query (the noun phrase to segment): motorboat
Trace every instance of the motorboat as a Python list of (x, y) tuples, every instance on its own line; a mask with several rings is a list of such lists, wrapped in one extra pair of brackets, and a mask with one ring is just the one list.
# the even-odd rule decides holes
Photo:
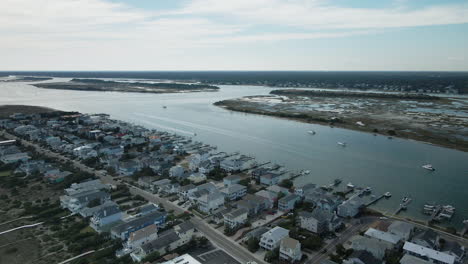
[(386, 192), (384, 195), (384, 197), (389, 198), (393, 195), (389, 192)]
[(435, 168), (430, 164), (425, 164), (427, 165), (423, 165), (422, 168), (427, 169), (425, 170), (435, 171)]
[(317, 133), (315, 131), (311, 130), (306, 132), (310, 134), (312, 135), (315, 135)]
[(352, 189), (355, 188), (355, 184), (354, 186), (351, 182), (347, 184), (347, 187)]
[(367, 187), (364, 189), (364, 193), (369, 193), (373, 190), (372, 189), (371, 187)]
[(343, 181), (340, 179), (335, 179), (334, 181), (334, 185), (338, 185)]
[(346, 147), (347, 143), (346, 145), (346, 142), (337, 142), (337, 144), (343, 147)]

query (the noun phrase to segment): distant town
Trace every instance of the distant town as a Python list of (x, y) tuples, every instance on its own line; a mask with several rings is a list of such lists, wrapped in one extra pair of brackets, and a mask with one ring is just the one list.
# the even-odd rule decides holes
[[(465, 236), (468, 226), (467, 220), (463, 230), (434, 226), (436, 219), (454, 212), (450, 207), (440, 208), (431, 221), (427, 223), (401, 218), (397, 215), (410, 200), (404, 200), (393, 215), (385, 215), (368, 207), (382, 199), (393, 199), (390, 192), (373, 195), (371, 187), (360, 187), (345, 183), (338, 177), (325, 187), (310, 183), (296, 186), (293, 179), (311, 173), (307, 171), (290, 171), (276, 164), (256, 162), (255, 158), (238, 153), (226, 153), (188, 137), (155, 130), (113, 119), (107, 114), (83, 114), (76, 112), (48, 111), (42, 114), (38, 109), (38, 113), (14, 113), (0, 120), (0, 251), (0, 259), (9, 263), (21, 263), (21, 257), (33, 258), (32, 263), (163, 263), (167, 264), (232, 263), (386, 264), (427, 264), (431, 263), (458, 264), (468, 263), (466, 252), (468, 241)], [(429, 88), (433, 91), (456, 93), (454, 87)], [(407, 86), (384, 86), (384, 89), (415, 89)], [(373, 88), (372, 84), (360, 84), (356, 87)]]

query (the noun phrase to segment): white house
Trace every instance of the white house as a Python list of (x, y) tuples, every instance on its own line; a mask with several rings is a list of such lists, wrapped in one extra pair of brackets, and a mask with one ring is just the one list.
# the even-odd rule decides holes
[(438, 251), (437, 251), (433, 249), (418, 245), (411, 242), (405, 242), (403, 249), (406, 253), (419, 257), (428, 259), (435, 263), (452, 264), (454, 264), (456, 259), (455, 256)]
[(223, 182), (225, 186), (229, 186), (229, 185), (238, 183), (242, 180), (241, 179), (239, 175), (228, 175), (230, 176), (226, 176), (223, 180)]
[(295, 205), (301, 198), (301, 197), (295, 194), (291, 194), (282, 198), (278, 201), (278, 209), (282, 211), (289, 211), (294, 209)]
[(241, 209), (236, 209), (230, 212), (223, 215), (224, 217), (224, 225), (229, 228), (234, 229), (246, 223), (248, 218), (248, 211), (243, 208), (239, 208)]
[(146, 243), (155, 239), (158, 237), (158, 229), (156, 225), (155, 224), (151, 224), (151, 225), (145, 227), (139, 230), (130, 233), (129, 237), (126, 244), (127, 248), (133, 249), (141, 246)]
[(291, 237), (286, 237), (281, 240), (280, 247), (279, 255), (280, 259), (287, 261), (290, 263), (292, 263), (300, 261), (302, 257), (301, 246), (300, 242), (298, 240), (290, 238)]
[(283, 228), (278, 226), (277, 226), (262, 235), (259, 244), (261, 248), (271, 251), (279, 247), (282, 239), (289, 236), (289, 230)]
[(246, 186), (238, 184), (232, 184), (222, 189), (221, 190), (222, 195), (223, 194), (225, 198), (232, 201), (240, 198), (246, 195), (247, 190)]
[(185, 169), (181, 166), (177, 165), (179, 166), (174, 166), (170, 168), (169, 172), (169, 176), (172, 177), (176, 177), (178, 178), (183, 176), (185, 171)]

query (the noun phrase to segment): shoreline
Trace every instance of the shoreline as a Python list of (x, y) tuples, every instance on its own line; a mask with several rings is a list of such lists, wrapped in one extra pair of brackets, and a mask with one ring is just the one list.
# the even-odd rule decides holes
[(242, 109), (238, 109), (234, 107), (226, 105), (224, 101), (230, 101), (228, 100), (215, 102), (213, 105), (224, 109), (230, 111), (241, 113), (254, 114), (258, 115), (271, 117), (293, 121), (310, 124), (314, 124), (319, 125), (333, 127), (355, 131), (395, 138), (407, 140), (430, 145), (459, 151), (464, 152), (468, 152), (468, 146), (462, 146), (456, 142), (450, 144), (446, 144), (439, 142), (434, 142), (425, 140), (413, 135), (415, 134), (406, 133), (402, 131), (398, 131), (398, 134), (393, 135), (387, 134), (380, 132), (376, 132), (368, 130), (363, 127), (350, 124), (344, 126), (343, 123), (337, 122), (332, 123), (332, 124), (328, 121), (323, 120), (323, 121), (309, 119), (307, 120), (303, 118), (297, 117), (287, 114), (282, 115), (277, 113), (273, 113), (267, 112), (250, 110)]

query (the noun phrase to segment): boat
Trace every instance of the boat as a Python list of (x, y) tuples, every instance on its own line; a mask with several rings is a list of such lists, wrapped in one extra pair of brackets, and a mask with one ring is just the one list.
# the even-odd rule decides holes
[(167, 107), (168, 106), (163, 106), (163, 109), (166, 109)]
[(311, 130), (306, 132), (310, 134), (312, 135), (315, 135), (317, 133), (315, 131)]
[(386, 192), (384, 195), (384, 197), (389, 198), (393, 195), (389, 192)]
[(305, 175), (310, 174), (310, 170), (304, 170), (300, 173), (303, 175)]
[(337, 142), (337, 144), (341, 146), (346, 147), (347, 143), (346, 145), (346, 142)]
[(364, 193), (369, 193), (373, 190), (372, 189), (371, 187), (367, 187), (364, 189)]
[(425, 170), (435, 171), (435, 168), (430, 164), (425, 164), (427, 165), (423, 165), (422, 168), (427, 169)]
[(347, 184), (347, 187), (352, 189), (356, 186), (355, 185), (354, 186), (351, 182)]
[(340, 179), (335, 179), (334, 181), (334, 185), (338, 185), (343, 181)]

